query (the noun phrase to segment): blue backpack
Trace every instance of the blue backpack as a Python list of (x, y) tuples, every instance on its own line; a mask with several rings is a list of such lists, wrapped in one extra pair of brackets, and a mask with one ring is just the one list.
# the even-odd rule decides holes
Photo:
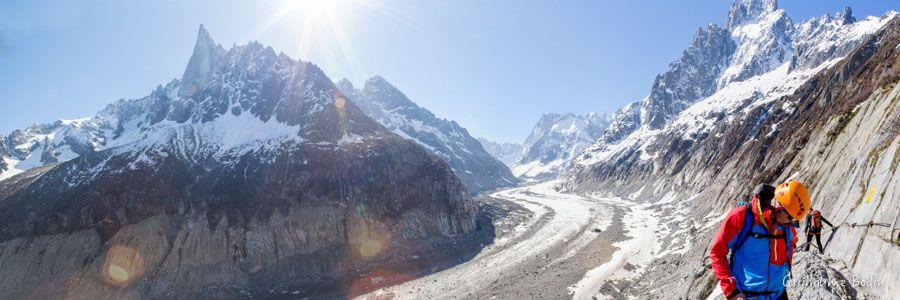
[(784, 241), (788, 255), (788, 260), (787, 258), (789, 276), (792, 277), (791, 269), (792, 261), (791, 254), (793, 249), (791, 243), (787, 240), (788, 234), (786, 233), (790, 230), (787, 226), (779, 225), (779, 228), (783, 233), (779, 235), (775, 235), (768, 233), (763, 234), (752, 232), (754, 216), (752, 209), (751, 202), (744, 201), (740, 201), (738, 206), (745, 206), (745, 218), (741, 230), (738, 234), (729, 256), (729, 269), (733, 268), (733, 261), (734, 253), (741, 248), (749, 237), (775, 239), (781, 239)]

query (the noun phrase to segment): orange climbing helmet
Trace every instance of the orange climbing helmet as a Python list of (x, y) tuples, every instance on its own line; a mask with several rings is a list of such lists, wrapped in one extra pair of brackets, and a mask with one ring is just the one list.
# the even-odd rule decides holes
[(803, 220), (810, 208), (810, 194), (806, 187), (800, 182), (792, 180), (781, 184), (776, 187), (775, 198), (788, 213), (793, 218), (796, 220)]

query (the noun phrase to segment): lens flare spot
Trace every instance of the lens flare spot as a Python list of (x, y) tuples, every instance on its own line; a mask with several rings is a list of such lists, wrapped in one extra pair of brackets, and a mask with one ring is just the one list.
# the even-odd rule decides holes
[(101, 278), (107, 283), (118, 286), (125, 286), (141, 278), (145, 268), (143, 259), (138, 250), (122, 245), (115, 245), (108, 249), (101, 270)]
[(346, 100), (338, 93), (336, 93), (334, 103), (335, 107), (337, 111), (338, 115), (339, 129), (344, 136), (350, 132), (350, 125), (348, 121), (347, 123), (346, 116)]
[(127, 270), (126, 271), (123, 267), (116, 265), (110, 265), (108, 269), (108, 271), (110, 278), (116, 281), (123, 282), (127, 282), (130, 277)]
[(381, 243), (376, 240), (371, 239), (367, 240), (360, 245), (359, 250), (360, 255), (364, 258), (370, 258), (380, 253), (383, 247)]
[(380, 223), (371, 219), (363, 219), (350, 227), (350, 242), (353, 247), (356, 258), (366, 260), (374, 258), (383, 252), (389, 246), (390, 236), (387, 229), (383, 227)]

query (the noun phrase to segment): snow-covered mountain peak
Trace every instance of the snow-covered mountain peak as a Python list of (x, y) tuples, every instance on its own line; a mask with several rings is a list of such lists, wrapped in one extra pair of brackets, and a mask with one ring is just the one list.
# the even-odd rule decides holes
[(523, 147), (520, 143), (496, 142), (480, 137), (475, 139), (477, 139), (481, 144), (485, 150), (493, 156), (498, 159), (510, 168), (514, 167), (521, 156)]
[[(790, 17), (772, 1), (736, 1), (730, 12), (727, 29), (709, 26), (698, 31), (690, 47), (662, 74), (657, 77), (649, 95), (620, 109), (613, 118), (613, 122), (600, 139), (580, 156), (570, 175), (586, 170), (617, 170), (619, 164), (650, 164), (658, 157), (672, 157), (672, 153), (683, 151), (714, 134), (711, 129), (721, 122), (760, 117), (748, 114), (793, 92), (813, 75), (843, 58), (879, 29), (884, 27), (897, 13), (889, 12), (881, 17), (868, 17), (857, 21), (851, 10), (846, 8), (835, 14), (814, 18), (795, 26)], [(583, 169), (578, 165), (593, 166)]]
[(846, 8), (832, 15), (828, 14), (808, 20), (798, 25), (792, 38), (793, 42), (794, 53), (791, 63), (791, 69), (806, 69), (813, 68), (830, 59), (843, 56), (850, 52), (857, 45), (852, 41), (858, 41), (871, 34), (883, 26), (897, 14), (891, 10), (880, 17), (870, 16), (859, 21), (854, 17), (850, 8)]
[[(256, 42), (251, 42), (245, 45), (235, 46), (216, 59), (211, 60), (210, 69), (206, 75), (207, 79), (194, 94), (183, 94), (182, 99), (172, 99), (186, 107), (190, 107), (202, 116), (199, 121), (205, 122), (227, 113), (237, 116), (247, 112), (264, 122), (272, 118), (276, 121), (291, 126), (304, 124), (314, 115), (333, 104), (335, 97), (338, 93), (332, 82), (321, 69), (311, 63), (293, 59), (283, 54), (279, 55), (271, 48)], [(182, 86), (191, 84), (186, 79), (182, 81)], [(185, 74), (191, 74), (190, 66)]]
[(527, 147), (532, 145), (539, 139), (547, 135), (552, 134), (574, 135), (576, 137), (589, 136), (585, 130), (597, 128), (588, 128), (592, 126), (597, 127), (605, 127), (609, 119), (609, 114), (601, 113), (589, 113), (585, 115), (577, 115), (573, 113), (557, 114), (559, 113), (544, 113), (539, 120), (533, 129), (532, 134), (526, 139), (525, 146)]
[[(628, 131), (642, 127), (654, 129), (662, 126), (669, 121), (673, 114), (683, 109), (695, 101), (715, 91), (717, 77), (728, 65), (735, 50), (736, 46), (728, 30), (715, 25), (711, 25), (704, 28), (700, 28), (695, 34), (691, 44), (678, 59), (670, 63), (666, 71), (656, 77), (649, 95), (635, 106), (631, 106), (628, 111), (622, 111), (628, 115), (639, 114), (637, 119), (629, 117), (622, 118), (617, 117), (616, 123), (611, 127), (614, 132), (605, 136), (603, 140), (617, 140), (623, 138)], [(619, 122), (637, 122), (630, 124), (624, 124)]]
[(526, 140), (522, 147), (522, 155), (513, 170), (513, 174), (520, 177), (535, 179), (553, 178), (566, 168), (577, 155), (586, 147), (590, 145), (600, 137), (612, 121), (611, 116), (605, 113), (591, 113), (584, 115), (579, 115), (572, 113), (559, 114), (555, 113), (545, 113), (541, 117)]
[(349, 79), (345, 78), (342, 78), (341, 80), (336, 83), (335, 84), (335, 85), (339, 90), (344, 91), (355, 89), (354, 85), (352, 83)]
[[(366, 81), (361, 88), (357, 88), (349, 80), (345, 78), (335, 83), (336, 88), (343, 94), (351, 99), (369, 116), (377, 120), (386, 120), (384, 115), (403, 110), (419, 113), (426, 112), (421, 117), (429, 116), (434, 119), (434, 115), (428, 111), (420, 107), (411, 100), (401, 91), (381, 76), (373, 76)], [(401, 123), (404, 120), (394, 120)], [(383, 124), (390, 128), (389, 124)]]
[(365, 85), (370, 86), (374, 87), (372, 88), (379, 87), (385, 87), (392, 88), (396, 89), (393, 85), (380, 75), (375, 75), (367, 80), (365, 84)]
[(791, 58), (791, 37), (794, 30), (792, 21), (783, 10), (779, 9), (774, 1), (734, 1), (725, 28), (712, 24), (701, 28), (695, 33), (691, 43), (678, 59), (669, 64), (667, 70), (656, 77), (649, 95), (644, 99), (622, 109), (610, 127), (610, 132), (603, 135), (602, 140), (606, 142), (615, 142), (621, 140), (630, 133), (640, 128), (651, 130), (659, 129), (671, 121), (675, 114), (699, 100), (710, 95), (730, 82), (741, 81), (773, 70)]
[(381, 76), (376, 75), (368, 79), (364, 84), (363, 89), (370, 92), (389, 93), (398, 93), (403, 94), (397, 88)]
[(846, 7), (845, 7), (840, 11), (836, 13), (835, 18), (841, 22), (841, 25), (844, 25), (852, 23), (856, 21), (856, 19), (853, 15), (852, 13), (852, 9), (848, 6)]
[(732, 38), (737, 46), (728, 67), (722, 72), (717, 81), (717, 88), (721, 88), (731, 82), (740, 81), (769, 72), (791, 59), (792, 51), (792, 36), (794, 32), (794, 25), (791, 19), (784, 10), (778, 9), (772, 0), (770, 5), (760, 4), (764, 9), (758, 14), (735, 23), (729, 23), (727, 27), (731, 33)]
[(76, 120), (65, 120), (33, 126), (13, 133), (4, 139), (0, 173), (7, 177), (31, 168), (49, 163), (66, 161), (82, 155), (109, 150), (119, 153), (158, 153), (162, 151), (175, 152), (192, 160), (220, 160), (253, 151), (269, 151), (288, 141), (340, 145), (388, 133), (364, 115), (352, 102), (342, 100), (341, 94), (323, 71), (313, 64), (293, 59), (257, 42), (252, 42), (225, 50), (211, 39), (206, 29), (201, 26), (195, 48), (182, 80), (173, 80), (164, 86), (160, 85), (144, 98), (117, 100), (92, 117)]
[(778, 8), (776, 0), (734, 0), (730, 8), (726, 20), (726, 26), (728, 29), (732, 29), (745, 23), (754, 22), (768, 14), (776, 12)]
[[(897, 13), (889, 12), (883, 16), (856, 20), (851, 10), (846, 8), (835, 14), (814, 18), (795, 26), (785, 12), (773, 4), (768, 7), (761, 2), (736, 2), (728, 19), (735, 19), (734, 11), (755, 11), (759, 13), (738, 23), (731, 23), (729, 29), (724, 31), (728, 35), (726, 40), (735, 43), (730, 59), (726, 51), (713, 55), (697, 53), (713, 53), (709, 49), (722, 49), (722, 43), (703, 43), (689, 47), (682, 58), (671, 64), (667, 72), (658, 77), (649, 97), (628, 105), (618, 111), (613, 123), (601, 139), (576, 160), (577, 164), (570, 174), (575, 174), (587, 170), (616, 170), (620, 164), (653, 164), (656, 158), (664, 157), (668, 159), (680, 151), (690, 151), (691, 147), (716, 134), (712, 129), (720, 123), (749, 118), (760, 118), (758, 107), (763, 107), (764, 114), (775, 108), (765, 106), (793, 92), (812, 76), (843, 58), (879, 29), (884, 27)], [(711, 70), (701, 73), (694, 71), (678, 73), (678, 70)], [(640, 105), (640, 116), (635, 111), (635, 105)], [(693, 92), (699, 87), (709, 87), (699, 92)], [(711, 78), (716, 84), (705, 86)], [(665, 164), (655, 167), (664, 170)], [(694, 89), (678, 90), (686, 86)], [(699, 30), (699, 37), (706, 30)], [(695, 43), (704, 39), (695, 38)]]
[(362, 90), (363, 93), (371, 96), (373, 101), (381, 106), (386, 110), (391, 110), (403, 107), (408, 107), (419, 108), (419, 106), (413, 102), (403, 93), (397, 88), (381, 76), (375, 76), (367, 80)]
[(198, 30), (197, 45), (203, 44), (213, 46), (219, 46), (211, 37), (211, 36), (208, 31), (203, 24), (200, 24)]

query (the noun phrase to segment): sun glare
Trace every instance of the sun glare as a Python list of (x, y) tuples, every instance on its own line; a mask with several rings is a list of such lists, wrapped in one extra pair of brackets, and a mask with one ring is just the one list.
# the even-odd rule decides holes
[[(322, 65), (334, 67), (340, 65), (346, 66), (350, 71), (357, 75), (363, 74), (361, 65), (356, 58), (348, 34), (348, 25), (352, 24), (350, 19), (360, 8), (379, 9), (373, 0), (285, 0), (276, 4), (274, 13), (261, 28), (264, 32), (275, 26), (285, 26), (296, 35), (290, 39), (297, 44), (293, 54), (298, 58), (305, 60), (313, 60)], [(316, 53), (315, 58), (312, 53)]]
[(279, 14), (301, 13), (307, 15), (307, 16), (318, 17), (326, 15), (333, 15), (337, 12), (344, 1), (340, 0), (286, 0), (283, 4), (279, 11)]

